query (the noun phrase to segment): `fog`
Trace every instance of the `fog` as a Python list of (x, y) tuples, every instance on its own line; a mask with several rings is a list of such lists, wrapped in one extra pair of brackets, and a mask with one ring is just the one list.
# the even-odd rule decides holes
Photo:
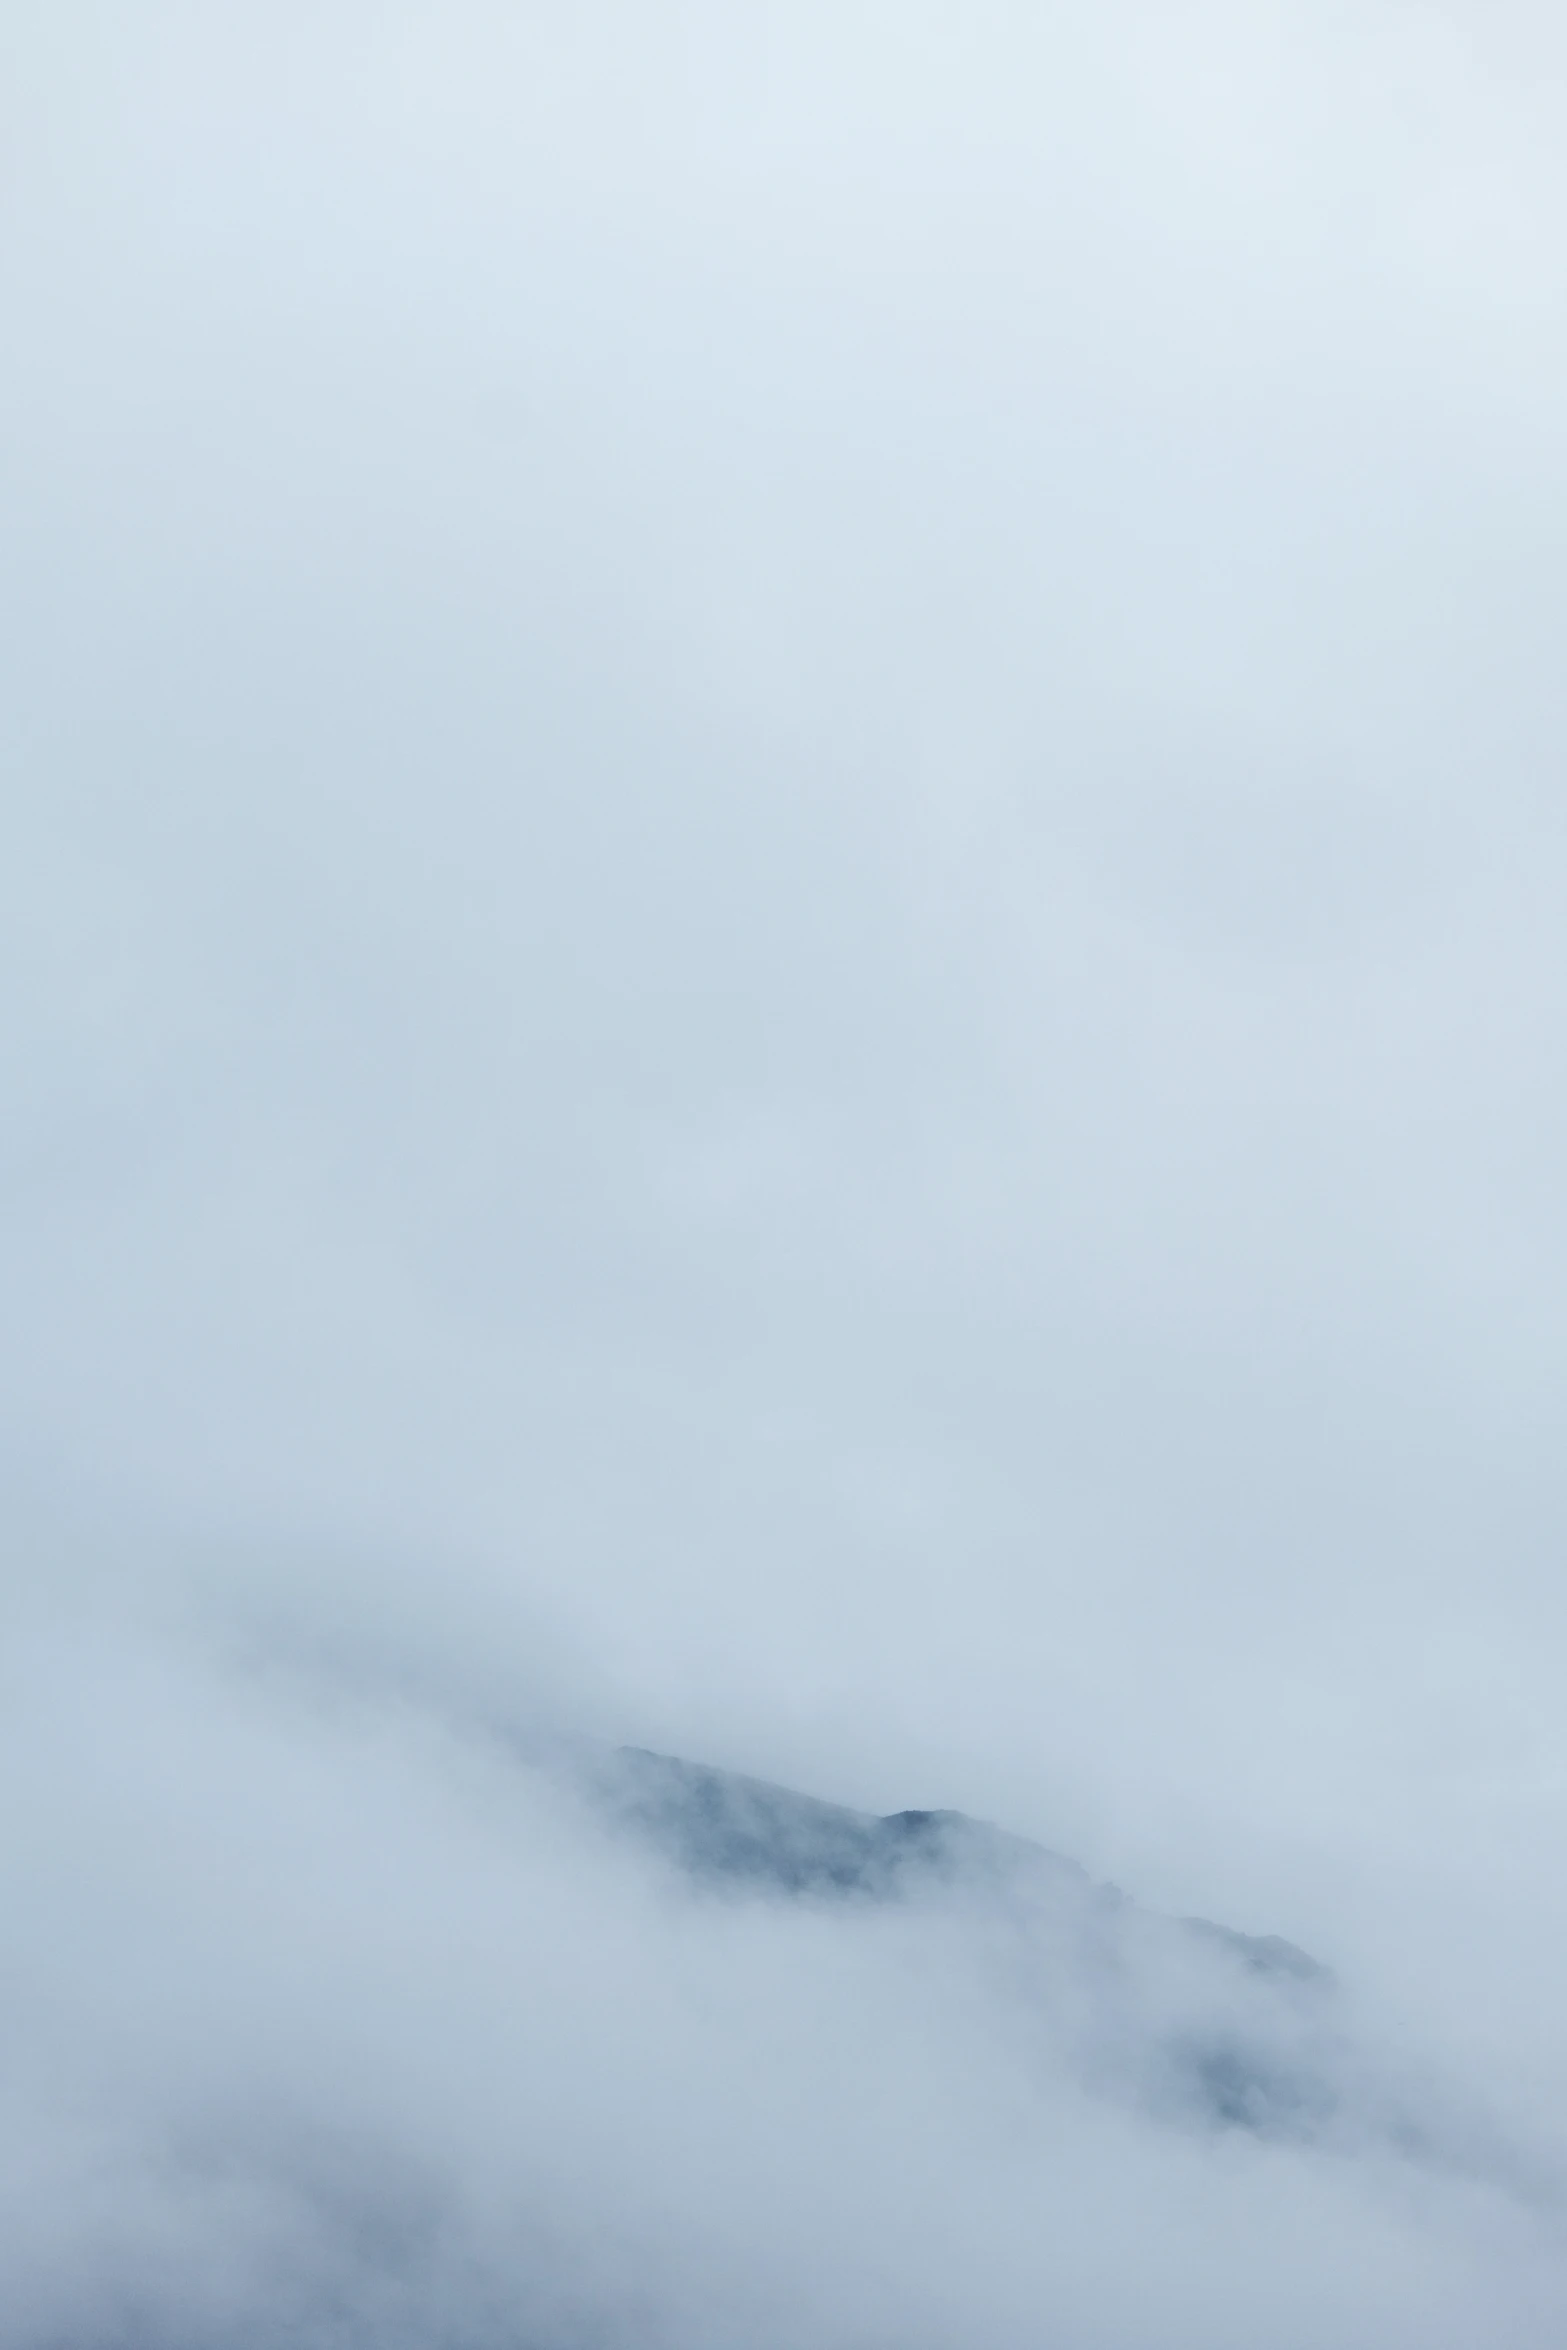
[[(6, 783), (0, 798), (0, 1461), (5, 1470), (0, 2341), (30, 2350), (308, 2345), (1206, 2349), (1559, 2343), (1567, 2313), (1562, 1414), (1566, 826), (1559, 634), (1567, 576), (1567, 34), (1526, 5), (647, 5), (57, 5), (0, 24)], [(1334, 2128), (1279, 2135), (1165, 2110), (1141, 2053), (1181, 1970), (1137, 1975), (1113, 2094), (1043, 1947), (957, 1892), (864, 1905), (696, 1883), (596, 1804), (582, 1762), (630, 1744), (881, 1814), (953, 1807), (1068, 1855), (1151, 1911), (1294, 1941), (1333, 1971)]]

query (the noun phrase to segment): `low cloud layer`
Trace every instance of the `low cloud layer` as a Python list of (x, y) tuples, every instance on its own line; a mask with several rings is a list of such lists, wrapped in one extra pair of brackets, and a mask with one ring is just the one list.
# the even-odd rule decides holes
[[(6, 772), (0, 819), (0, 1457), (5, 1480), (4, 2291), (6, 2350), (238, 2343), (647, 2344), (1433, 2345), (1560, 2340), (1563, 1882), (1563, 1017), (1560, 611), (1567, 560), (1567, 47), (1551, 12), (1505, 5), (739, 6), (94, 6), (13, 9), (0, 73)], [(1012, 1932), (969, 1907), (713, 1893), (589, 1801), (564, 1761), (629, 1745), (760, 1778), (871, 1816), (952, 1808), (1071, 1857), (1154, 1913), (1284, 1937), (1332, 1968), (1338, 2127), (1306, 2137), (1180, 2122), (1141, 2072), (1147, 2020), (1184, 1990), (1154, 1967), (1111, 2095)]]
[[(117, 2350), (297, 2340), (304, 2344), (954, 2344), (1244, 2345), (1548, 2343), (1567, 2305), (1560, 2148), (1525, 2146), (1485, 2085), (1453, 2081), (1428, 2051), (1385, 2045), (1337, 1986), (1261, 1976), (1146, 1916), (1102, 1912), (1082, 1947), (1085, 1880), (1024, 1877), (1004, 1899), (960, 1863), (883, 1900), (686, 1869), (580, 1758), (524, 1759), (526, 1725), (479, 1724), (250, 1653), (243, 1663), (120, 1626), (20, 1633), (9, 1650), (5, 1779), (36, 1791), (6, 1836), (6, 2339)], [(1244, 2113), (1200, 2093), (1168, 2060), (1200, 2035), (1331, 2086), (1332, 2107)]]

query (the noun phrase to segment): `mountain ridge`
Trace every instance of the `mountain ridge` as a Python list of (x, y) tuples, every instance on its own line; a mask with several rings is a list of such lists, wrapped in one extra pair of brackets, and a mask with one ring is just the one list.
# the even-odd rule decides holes
[[(1060, 1872), (1096, 1901), (1112, 1908), (1131, 1902), (1118, 1886), (1094, 1879), (1081, 1864), (1037, 1842), (956, 1809), (910, 1808), (880, 1815), (797, 1792), (778, 1783), (636, 1746), (621, 1746), (615, 1757), (642, 1781), (622, 1799), (620, 1808), (695, 1875), (772, 1886), (781, 1891), (894, 1896), (922, 1875), (993, 1879), (1034, 1871)], [(1256, 1974), (1328, 1986), (1333, 1973), (1311, 1954), (1277, 1934), (1253, 1935), (1200, 1916), (1178, 1916), (1167, 1922), (1224, 1950)]]

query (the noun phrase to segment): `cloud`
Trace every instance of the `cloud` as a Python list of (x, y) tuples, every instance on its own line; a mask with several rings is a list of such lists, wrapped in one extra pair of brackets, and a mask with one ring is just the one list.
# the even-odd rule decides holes
[[(541, 2257), (537, 2328), (607, 2328), (864, 2339), (1026, 2330), (1052, 2293), (1086, 2340), (1223, 2339), (1218, 2243), (1256, 2232), (1233, 2323), (1277, 2341), (1525, 2339), (1557, 2288), (1473, 2190), (1284, 2150), (1197, 2149), (1079, 2097), (1068, 2068), (1014, 2082), (1013, 1998), (932, 1926), (694, 1908), (477, 1735), (501, 1719), (705, 1759), (876, 1813), (955, 1806), (1074, 1855), (1150, 1903), (1320, 1950), (1376, 2023), (1536, 2141), (1560, 2101), (1561, 1545), (1560, 693), (1562, 40), (1544, 12), (1500, 6), (973, 8), (101, 8), (72, 1), (6, 29), (6, 795), (0, 814), (0, 1382), (17, 1608), (63, 1591), (12, 1749), (38, 1803), (24, 1979), (56, 2002), (12, 2143), (45, 2179), (11, 2300), (39, 2340), (135, 2325), (243, 2335), (288, 2273), (385, 2340), (472, 2274), (473, 2339), (523, 2288), (506, 2232), (523, 2208), (597, 2256)], [(446, 1960), (392, 1961), (383, 2009), (347, 1988), (430, 1898), (523, 1965), (508, 1903), (539, 1902), (541, 1968), (600, 1943), (622, 1955), (562, 2020), (550, 2129), (524, 2129), (420, 2001)], [(267, 1650), (281, 1628), (370, 1710), (319, 1713), (199, 1663), (201, 1638)], [(412, 2213), (405, 2280), (353, 2249), (355, 2196)], [(253, 1907), (213, 1863), (231, 1816), (259, 1839)], [(702, 2154), (659, 2160), (685, 2049)], [(1117, 2176), (1148, 2244), (1098, 2228)], [(419, 1866), (381, 1866), (405, 1802)], [(498, 1974), (470, 2002), (504, 2039)], [(1034, 2251), (1027, 2212), (1077, 2215)]]
[[(890, 1905), (689, 1883), (493, 1731), (293, 1668), (221, 1665), (190, 1643), (74, 1620), (12, 1641), (6, 1777), (39, 1793), (7, 1828), (7, 2338), (21, 2343), (342, 2342), (947, 2342), (1036, 2340), (1041, 2322), (1082, 2343), (1291, 2342), (1468, 2343), (1485, 2324), (1543, 2343), (1560, 2320), (1559, 2217), (1542, 2189), (1348, 2123), (1257, 2132), (1171, 2095), (1146, 2037), (1183, 2013), (1243, 2033), (1280, 1994), (1157, 1941), (1079, 1967), (1054, 1877), (1020, 1912), (995, 1911), (952, 1878)], [(1343, 2083), (1374, 2079), (1365, 2049), (1332, 2058)]]

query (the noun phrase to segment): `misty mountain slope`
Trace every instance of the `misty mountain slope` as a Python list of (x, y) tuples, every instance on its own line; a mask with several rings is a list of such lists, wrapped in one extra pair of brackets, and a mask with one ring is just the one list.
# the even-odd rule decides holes
[[(304, 1671), (153, 1634), (106, 1643), (65, 1627), (13, 1638), (0, 1779), (29, 1796), (1, 1809), (0, 2350), (635, 2350), (1293, 2350), (1471, 2350), (1488, 2339), (1552, 2346), (1562, 2264), (1559, 2217), (1496, 2131), (1468, 2118), (1439, 2063), (1401, 2073), (1352, 1991), (1288, 1948), (1153, 1913), (1058, 1855), (954, 1812), (864, 1813), (692, 1763), (497, 1727), (493, 1714), (312, 1661)], [(1478, 2306), (1513, 2262), (1522, 2322), (1488, 2330)]]
[(696, 1889), (719, 1895), (824, 1903), (853, 1910), (897, 1905), (967, 1933), (982, 1963), (1000, 1970), (1088, 2088), (1179, 2125), (1330, 2145), (1381, 2143), (1402, 2158), (1501, 2179), (1532, 2196), (1543, 2188), (1472, 2112), (1461, 2115), (1427, 2084), (1410, 2085), (1356, 2039), (1352, 2010), (1330, 1968), (1280, 1936), (1248, 1934), (1206, 1919), (1152, 1912), (1059, 1853), (955, 1810), (909, 1810), (877, 1816), (736, 1773), (628, 1746), (595, 1773), (596, 1794), (620, 1829), (648, 1845)]
[[(879, 1816), (807, 1796), (775, 1784), (639, 1748), (619, 1748), (608, 1789), (621, 1814), (669, 1851), (695, 1877), (795, 1892), (845, 1893), (887, 1898), (934, 1881), (1000, 1890), (1027, 1884), (1068, 1886), (1113, 1913), (1128, 1905), (1117, 1887), (1093, 1882), (1081, 1865), (1037, 1843), (955, 1810), (906, 1810)], [(1331, 1980), (1329, 1969), (1279, 1936), (1250, 1936), (1204, 1919), (1185, 1918), (1166, 1922), (1221, 1949), (1252, 1972), (1326, 1986)]]

